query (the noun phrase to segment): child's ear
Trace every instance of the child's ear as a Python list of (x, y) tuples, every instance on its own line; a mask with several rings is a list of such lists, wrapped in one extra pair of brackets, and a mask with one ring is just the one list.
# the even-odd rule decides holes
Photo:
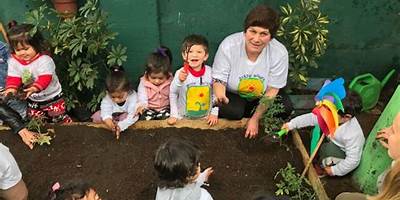
[(181, 54), (182, 56), (182, 58), (185, 62), (187, 58), (186, 59), (186, 54), (187, 53), (183, 52)]
[(207, 52), (204, 58), (204, 62), (205, 61), (208, 59), (209, 55)]

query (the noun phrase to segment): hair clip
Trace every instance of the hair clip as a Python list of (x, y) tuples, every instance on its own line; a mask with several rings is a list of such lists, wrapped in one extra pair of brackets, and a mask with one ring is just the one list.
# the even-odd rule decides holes
[(161, 47), (159, 47), (156, 49), (156, 53), (163, 55), (161, 56), (167, 57), (168, 56), (166, 52), (166, 49)]
[(60, 189), (61, 186), (59, 182), (55, 182), (57, 183), (54, 183), (52, 187), (52, 191), (54, 192)]
[(113, 72), (117, 72), (120, 71), (118, 68), (113, 68)]

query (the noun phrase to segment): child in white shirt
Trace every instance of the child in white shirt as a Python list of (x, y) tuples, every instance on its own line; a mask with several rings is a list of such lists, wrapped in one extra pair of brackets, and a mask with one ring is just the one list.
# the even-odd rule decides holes
[(176, 72), (175, 76), (171, 84), (170, 93), (171, 117), (167, 120), (168, 124), (172, 125), (176, 123), (178, 119), (185, 117), (190, 118), (194, 118), (207, 117), (207, 122), (210, 126), (215, 125), (218, 121), (218, 107), (213, 107), (212, 102), (213, 95), (212, 94), (212, 85), (211, 68), (203, 63), (208, 59), (208, 41), (202, 35), (189, 35), (184, 39), (181, 50), (183, 59), (185, 62), (184, 66)]
[(107, 94), (102, 100), (100, 110), (93, 114), (92, 117), (93, 122), (99, 123), (103, 123), (115, 134), (117, 139), (119, 139), (120, 133), (136, 122), (138, 120), (138, 116), (136, 116), (137, 99), (137, 95), (132, 86), (130, 82), (126, 76), (122, 67), (115, 66), (112, 71), (106, 80), (106, 88)]

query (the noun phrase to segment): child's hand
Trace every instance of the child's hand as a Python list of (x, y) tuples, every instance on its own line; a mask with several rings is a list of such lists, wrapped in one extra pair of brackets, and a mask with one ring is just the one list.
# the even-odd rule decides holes
[(285, 129), (285, 130), (289, 131), (289, 127), (288, 123), (286, 123), (282, 125), (281, 129)]
[(115, 125), (113, 121), (111, 120), (113, 119), (107, 119), (105, 120), (104, 121), (104, 122), (108, 129), (113, 130), (111, 131), (115, 131)]
[(210, 126), (216, 125), (218, 122), (218, 116), (210, 114), (207, 116), (207, 122), (209, 125)]
[(210, 168), (205, 169), (203, 173), (205, 174), (205, 182), (207, 182), (209, 177), (214, 171), (212, 168), (213, 167), (208, 167)]
[(181, 83), (182, 82), (183, 82), (187, 79), (188, 73), (185, 69), (181, 68), (181, 69), (178, 76)]
[(121, 131), (119, 126), (117, 125), (115, 125), (115, 131), (116, 139), (118, 140), (120, 137), (120, 133)]
[(168, 125), (175, 125), (177, 121), (177, 118), (173, 117), (169, 117), (167, 120)]
[(26, 89), (22, 90), (26, 93), (25, 98), (25, 99), (32, 95), (34, 93), (39, 92), (39, 89), (37, 87), (31, 86), (33, 87), (30, 87)]
[(144, 106), (139, 106), (136, 110), (134, 118), (136, 115), (142, 115), (145, 108)]
[(5, 90), (1, 93), (2, 96), (6, 96), (11, 93), (11, 94), (15, 95), (17, 93), (17, 89), (13, 88), (9, 88)]
[(332, 176), (333, 176), (332, 168), (329, 166), (327, 167), (325, 167), (324, 170), (327, 175)]

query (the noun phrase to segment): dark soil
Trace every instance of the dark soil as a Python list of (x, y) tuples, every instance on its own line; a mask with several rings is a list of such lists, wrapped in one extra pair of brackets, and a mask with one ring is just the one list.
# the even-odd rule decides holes
[(299, 152), (289, 143), (290, 151), (284, 146), (274, 143), (266, 145), (260, 140), (249, 140), (244, 138), (242, 134), (244, 130), (202, 130), (183, 128), (171, 128), (147, 130), (130, 130), (122, 135), (119, 141), (115, 140), (114, 136), (106, 130), (84, 126), (55, 126), (56, 135), (50, 146), (37, 146), (31, 151), (21, 142), (20, 138), (5, 130), (0, 135), (0, 140), (6, 145), (17, 160), (30, 193), (30, 199), (39, 200), (44, 198), (47, 194), (48, 190), (55, 181), (59, 181), (61, 184), (67, 180), (79, 178), (91, 181), (103, 199), (116, 200), (149, 200), (155, 198), (157, 177), (153, 165), (154, 152), (161, 143), (172, 137), (185, 138), (194, 142), (204, 151), (201, 158), (201, 163), (203, 168), (211, 166), (215, 169), (214, 173), (209, 181), (210, 185), (207, 189), (216, 200), (226, 200), (230, 199), (247, 200), (257, 191), (262, 190), (271, 192), (275, 191), (274, 175), (280, 168), (285, 167), (287, 162), (291, 162), (300, 172), (303, 168)]

